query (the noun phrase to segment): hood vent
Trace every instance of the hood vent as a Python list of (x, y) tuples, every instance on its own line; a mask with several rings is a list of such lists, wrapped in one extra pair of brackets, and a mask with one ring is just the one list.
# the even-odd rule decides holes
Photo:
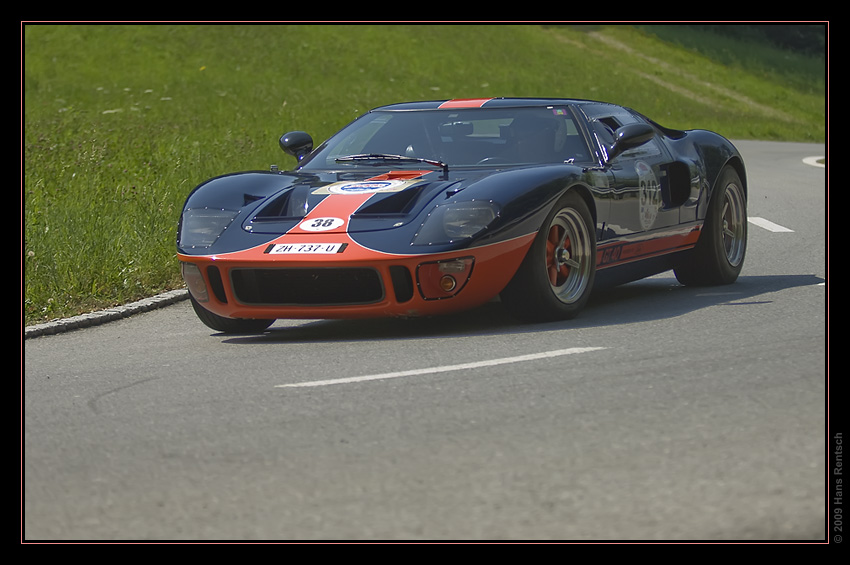
[(423, 191), (427, 184), (423, 184), (395, 193), (391, 193), (374, 197), (364, 206), (356, 212), (355, 216), (371, 215), (376, 216), (406, 214), (412, 210), (416, 202), (417, 198)]
[(287, 218), (300, 218), (305, 216), (307, 212), (307, 197), (312, 187), (308, 186), (296, 186), (291, 189), (284, 192), (272, 200), (266, 205), (261, 208), (256, 215), (252, 218), (252, 222), (272, 221)]

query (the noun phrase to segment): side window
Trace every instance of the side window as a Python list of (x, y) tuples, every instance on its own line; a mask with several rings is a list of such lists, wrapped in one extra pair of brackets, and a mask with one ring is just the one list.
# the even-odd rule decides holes
[(590, 160), (592, 155), (584, 138), (584, 137), (571, 117), (564, 112), (563, 119), (559, 125), (556, 144), (558, 147), (559, 158), (565, 161), (572, 160), (578, 162), (585, 162)]
[(607, 146), (613, 145), (614, 137), (614, 131), (621, 126), (613, 117), (601, 117), (593, 120), (594, 131), (601, 142)]

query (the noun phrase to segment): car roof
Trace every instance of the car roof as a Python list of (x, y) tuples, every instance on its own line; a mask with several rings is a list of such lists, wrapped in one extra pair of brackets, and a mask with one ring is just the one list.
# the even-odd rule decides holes
[(496, 98), (479, 98), (457, 99), (408, 102), (397, 103), (383, 106), (373, 109), (377, 111), (388, 111), (446, 109), (453, 108), (463, 109), (486, 108), (531, 107), (543, 107), (555, 105), (567, 105), (592, 103), (597, 104), (610, 104), (608, 103), (580, 99), (558, 98), (511, 98), (500, 97)]

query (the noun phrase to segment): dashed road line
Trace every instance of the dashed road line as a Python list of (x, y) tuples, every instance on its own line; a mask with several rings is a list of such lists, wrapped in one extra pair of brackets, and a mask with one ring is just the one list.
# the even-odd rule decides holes
[(751, 223), (769, 231), (777, 233), (793, 233), (793, 230), (772, 222), (763, 218), (757, 217), (749, 217), (748, 220)]
[(566, 349), (502, 358), (467, 363), (426, 368), (353, 377), (348, 377), (315, 381), (309, 381), (287, 384), (275, 385), (275, 388), (317, 387), (336, 385), (414, 376), (424, 375), (502, 365), (588, 352), (607, 349), (603, 347), (577, 347)]

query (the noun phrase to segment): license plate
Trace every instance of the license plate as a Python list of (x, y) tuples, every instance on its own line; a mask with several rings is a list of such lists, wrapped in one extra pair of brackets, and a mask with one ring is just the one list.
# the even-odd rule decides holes
[(272, 254), (332, 254), (341, 253), (347, 245), (347, 243), (297, 243), (295, 244), (273, 244), (268, 247), (265, 253)]

